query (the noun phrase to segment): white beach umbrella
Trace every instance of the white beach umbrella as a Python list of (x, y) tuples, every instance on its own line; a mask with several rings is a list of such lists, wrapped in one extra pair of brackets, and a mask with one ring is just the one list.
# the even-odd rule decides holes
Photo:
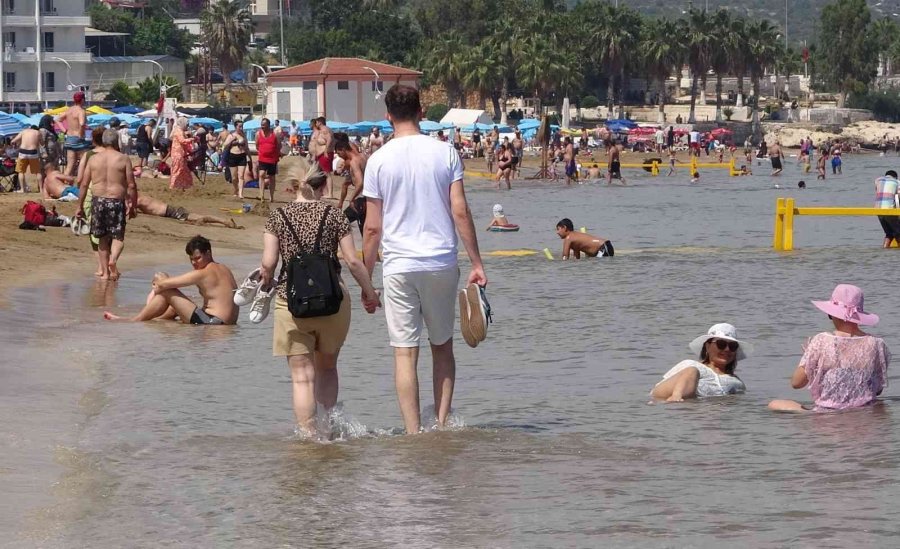
[(561, 118), (561, 127), (564, 129), (569, 129), (570, 125), (570, 107), (569, 98), (565, 97), (563, 100)]

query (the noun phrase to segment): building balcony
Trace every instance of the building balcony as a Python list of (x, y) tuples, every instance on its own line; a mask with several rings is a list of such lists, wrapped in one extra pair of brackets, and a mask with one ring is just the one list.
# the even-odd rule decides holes
[[(41, 16), (41, 23), (43, 27), (86, 27), (90, 26), (90, 16), (78, 16), (45, 14)], [(2, 17), (2, 24), (4, 28), (26, 27), (31, 28), (35, 27), (35, 19), (34, 15), (8, 15), (4, 14)]]
[[(41, 52), (41, 60), (46, 63), (59, 62), (58, 58), (63, 59), (70, 63), (90, 63), (92, 59), (92, 53), (86, 50), (77, 52), (67, 51), (45, 51)], [(37, 63), (37, 53), (31, 48), (26, 48), (25, 51), (6, 50), (3, 55), (4, 62), (9, 63)]]
[[(2, 102), (31, 102), (38, 101), (38, 94), (36, 89), (32, 90), (22, 90), (18, 88), (10, 91), (4, 90), (2, 93)], [(39, 101), (48, 101), (52, 102), (61, 101), (67, 101), (71, 100), (73, 92), (57, 87), (54, 91), (43, 91), (43, 98)]]

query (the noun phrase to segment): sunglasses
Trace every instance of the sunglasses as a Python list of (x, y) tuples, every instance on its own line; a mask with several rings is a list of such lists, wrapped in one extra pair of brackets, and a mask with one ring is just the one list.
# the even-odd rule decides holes
[(727, 348), (733, 352), (737, 351), (739, 347), (739, 343), (732, 341), (728, 341), (719, 339), (721, 340), (714, 340), (715, 345), (720, 351), (724, 351)]

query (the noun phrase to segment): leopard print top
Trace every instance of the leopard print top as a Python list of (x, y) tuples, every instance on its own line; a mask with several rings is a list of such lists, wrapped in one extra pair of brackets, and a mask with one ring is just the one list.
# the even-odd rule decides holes
[[(278, 210), (272, 210), (265, 225), (265, 232), (278, 237), (281, 260), (280, 281), (277, 292), (279, 298), (286, 299), (286, 276), (287, 262), (299, 252), (310, 253), (314, 251), (315, 239), (319, 225), (328, 205), (322, 201), (295, 202), (278, 209), (283, 210), (300, 242), (296, 240)], [(339, 241), (350, 232), (350, 225), (346, 215), (335, 207), (331, 207), (326, 220), (320, 244), (320, 251), (324, 254), (336, 255), (339, 248)]]

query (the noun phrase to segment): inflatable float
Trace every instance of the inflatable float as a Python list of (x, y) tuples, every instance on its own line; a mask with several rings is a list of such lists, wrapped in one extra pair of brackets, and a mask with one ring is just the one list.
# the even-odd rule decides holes
[(519, 226), (514, 224), (509, 224), (507, 225), (497, 225), (489, 227), (489, 231), (494, 232), (516, 232), (519, 230)]

